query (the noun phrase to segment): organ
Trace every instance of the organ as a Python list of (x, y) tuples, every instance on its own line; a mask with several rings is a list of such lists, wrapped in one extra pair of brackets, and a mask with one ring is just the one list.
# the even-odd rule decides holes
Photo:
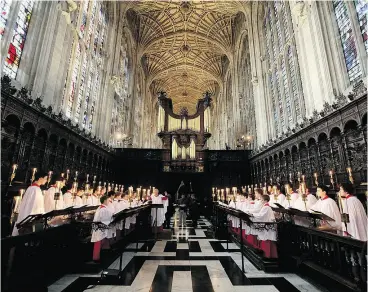
[(211, 137), (210, 130), (210, 112), (211, 98), (209, 92), (205, 93), (203, 98), (198, 100), (196, 113), (189, 115), (187, 109), (183, 107), (178, 115), (173, 112), (172, 100), (167, 97), (166, 93), (161, 92), (158, 97), (159, 108), (158, 113), (158, 135), (162, 141), (164, 150), (162, 155), (163, 163), (163, 170), (167, 172), (175, 171), (194, 172), (204, 172), (205, 149), (207, 140)]

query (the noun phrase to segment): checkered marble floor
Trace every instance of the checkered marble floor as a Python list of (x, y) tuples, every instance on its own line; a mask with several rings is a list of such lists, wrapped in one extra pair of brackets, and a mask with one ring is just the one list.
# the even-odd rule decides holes
[[(94, 274), (85, 274), (67, 275), (49, 287), (49, 292), (70, 291), (76, 292), (81, 291), (106, 291), (115, 292), (119, 291), (136, 292), (140, 291), (161, 292), (169, 291), (174, 292), (198, 291), (202, 292), (209, 291), (223, 292), (234, 291), (245, 292), (249, 291), (262, 292), (284, 291), (289, 292), (300, 291), (307, 292), (328, 291), (316, 287), (295, 274), (284, 273), (278, 274), (268, 274), (255, 268), (244, 256), (245, 274), (241, 269), (241, 255), (238, 246), (233, 243), (228, 243), (207, 237), (206, 229), (211, 225), (205, 218), (201, 217), (198, 221), (199, 228), (191, 228), (191, 221), (187, 220), (187, 227), (179, 227), (174, 216), (171, 223), (173, 235), (171, 240), (163, 240), (147, 243), (138, 243), (139, 252), (135, 252), (136, 244), (134, 243), (128, 246), (123, 254), (122, 267), (123, 284), (111, 284), (100, 281), (100, 273)], [(119, 263), (119, 258), (111, 264), (110, 269), (118, 269)]]

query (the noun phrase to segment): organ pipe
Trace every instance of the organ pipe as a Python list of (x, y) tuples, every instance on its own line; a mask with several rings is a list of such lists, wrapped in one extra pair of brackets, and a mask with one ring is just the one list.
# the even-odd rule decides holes
[(190, 159), (195, 159), (195, 144), (193, 139), (192, 138), (191, 143), (189, 147), (190, 148), (189, 151), (190, 155)]
[(178, 146), (176, 140), (177, 139), (173, 139), (172, 146), (172, 159), (177, 159), (178, 155)]
[(164, 131), (165, 119), (165, 113), (164, 109), (160, 106), (159, 105), (158, 121), (158, 132), (160, 132)]

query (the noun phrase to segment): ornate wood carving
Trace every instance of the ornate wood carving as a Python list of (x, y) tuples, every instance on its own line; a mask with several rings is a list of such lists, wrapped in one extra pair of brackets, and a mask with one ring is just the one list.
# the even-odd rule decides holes
[[(51, 106), (47, 108), (43, 105), (41, 98), (32, 99), (25, 87), (18, 91), (11, 85), (11, 80), (5, 76), (1, 80), (2, 127), (2, 181), (7, 182), (9, 178), (11, 165), (17, 162), (18, 166), (17, 174), (15, 180), (24, 183), (29, 183), (31, 168), (35, 167), (45, 171), (52, 170), (56, 173), (65, 172), (67, 168), (71, 171), (77, 170), (81, 173), (88, 172), (92, 175), (98, 175), (100, 180), (104, 180), (110, 170), (103, 171), (96, 161), (97, 157), (101, 157), (105, 162), (113, 160), (113, 150), (90, 135), (64, 119), (63, 115), (54, 113)], [(75, 163), (74, 158), (74, 152), (68, 152), (68, 145), (73, 145), (74, 149), (77, 147), (85, 154), (82, 162)]]
[(272, 165), (274, 156), (281, 152), (286, 154), (286, 163), (280, 163), (279, 176), (284, 178), (283, 181), (286, 181), (284, 173), (291, 174), (294, 182), (298, 171), (305, 175), (309, 188), (314, 184), (313, 172), (317, 172), (319, 177), (319, 182), (329, 184), (329, 171), (332, 170), (336, 173), (337, 182), (347, 181), (348, 179), (346, 168), (351, 167), (353, 172), (354, 182), (357, 184), (367, 181), (366, 173), (367, 169), (367, 147), (366, 134), (367, 114), (366, 103), (367, 96), (366, 92), (357, 98), (357, 93), (350, 98), (353, 101), (349, 103), (346, 97), (342, 96), (338, 97), (336, 103), (332, 105), (325, 104), (323, 111), (320, 113), (321, 119), (317, 121), (317, 114), (315, 113), (311, 120), (305, 120), (302, 125), (300, 131), (277, 143), (269, 142), (269, 148), (261, 147), (252, 153), (251, 160), (251, 165), (260, 165), (260, 171), (255, 174), (253, 183), (263, 183), (266, 177), (268, 181), (277, 179), (276, 174)]

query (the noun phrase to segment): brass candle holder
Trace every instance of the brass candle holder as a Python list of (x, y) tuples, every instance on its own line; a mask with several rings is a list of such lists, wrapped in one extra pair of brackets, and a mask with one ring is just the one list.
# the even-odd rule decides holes
[(347, 167), (347, 169), (346, 169), (348, 174), (349, 180), (353, 185), (354, 183), (354, 181), (352, 173), (352, 168), (351, 167)]
[(33, 168), (32, 171), (32, 172), (31, 182), (32, 184), (35, 179), (35, 173), (37, 172), (37, 168)]
[(51, 180), (51, 179), (53, 172), (54, 171), (50, 171), (48, 172), (47, 187), (48, 187)]
[(10, 181), (9, 186), (12, 186), (12, 181), (14, 180), (16, 173), (16, 169), (17, 171), (18, 166), (17, 164), (13, 164), (12, 169), (12, 173), (10, 177)]
[(315, 185), (318, 186), (318, 174), (316, 171), (313, 175), (315, 180)]
[(329, 171), (330, 179), (330, 181), (333, 188), (334, 186), (334, 177), (333, 179), (334, 171), (332, 170)]

